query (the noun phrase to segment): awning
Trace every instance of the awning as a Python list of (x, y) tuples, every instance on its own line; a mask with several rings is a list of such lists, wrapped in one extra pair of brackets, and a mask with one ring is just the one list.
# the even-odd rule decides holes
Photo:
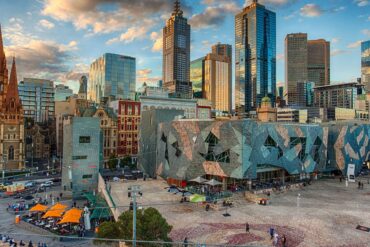
[(36, 205), (32, 207), (29, 211), (32, 212), (44, 212), (46, 211), (48, 207), (44, 205), (40, 204), (36, 204)]
[(199, 176), (195, 178), (189, 181), (193, 182), (202, 183), (209, 181)]
[(61, 220), (61, 221), (58, 222), (58, 224), (71, 223), (80, 223), (80, 220), (83, 210), (78, 209), (76, 208), (72, 208), (66, 212)]
[(111, 213), (109, 209), (107, 208), (97, 208), (95, 209), (94, 209), (90, 217), (90, 219), (110, 219), (111, 215)]
[(42, 218), (55, 217), (61, 217), (64, 211), (66, 210), (67, 206), (63, 204), (59, 203), (58, 203), (53, 206), (44, 214)]

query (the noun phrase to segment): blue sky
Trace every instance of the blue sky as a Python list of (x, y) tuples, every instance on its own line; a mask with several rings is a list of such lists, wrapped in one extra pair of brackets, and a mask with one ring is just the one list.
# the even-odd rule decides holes
[[(106, 52), (112, 52), (137, 57), (137, 88), (143, 81), (154, 82), (161, 79), (162, 69), (161, 40), (161, 31), (172, 10), (173, 0), (20, 0), (0, 0), (0, 16), (7, 56), (17, 56), (18, 80), (24, 77), (36, 77), (50, 79), (59, 83), (64, 83), (76, 90), (78, 86), (77, 80), (83, 73), (88, 73), (89, 65), (93, 60)], [(277, 81), (284, 81), (284, 39), (286, 34), (296, 32), (307, 32), (309, 39), (323, 38), (331, 41), (331, 77), (333, 82), (342, 82), (351, 81), (360, 76), (360, 41), (370, 39), (370, 0), (259, 0), (277, 14)], [(234, 15), (251, 0), (181, 0), (185, 14), (192, 26), (192, 41), (191, 58), (195, 59), (208, 53), (212, 44), (219, 42), (234, 45)]]

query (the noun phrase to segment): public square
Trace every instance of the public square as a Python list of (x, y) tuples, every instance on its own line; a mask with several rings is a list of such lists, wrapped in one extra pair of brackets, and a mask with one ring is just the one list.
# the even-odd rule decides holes
[[(275, 228), (279, 235), (287, 235), (287, 246), (292, 247), (296, 246), (303, 247), (321, 246), (362, 247), (370, 246), (370, 233), (356, 229), (357, 224), (369, 227), (370, 221), (369, 203), (370, 199), (370, 186), (365, 179), (365, 185), (363, 190), (359, 190), (356, 183), (350, 183), (348, 187), (337, 179), (326, 179), (324, 180), (316, 181), (302, 189), (297, 189), (279, 194), (271, 193), (269, 205), (264, 206), (248, 202), (241, 193), (234, 194), (232, 198), (234, 205), (228, 211), (231, 217), (224, 217), (225, 210), (219, 211), (211, 210), (206, 212), (204, 207), (188, 202), (180, 204), (181, 194), (175, 194), (168, 192), (168, 186), (165, 181), (159, 180), (124, 182), (111, 182), (111, 192), (116, 204), (121, 212), (127, 210), (130, 200), (127, 195), (129, 185), (140, 184), (144, 195), (138, 199), (139, 206), (147, 207), (151, 205), (159, 210), (173, 227), (171, 234), (173, 241), (182, 241), (186, 236), (190, 242), (211, 244), (231, 244), (254, 246), (272, 246), (268, 231), (271, 226)], [(246, 234), (244, 225), (248, 222), (250, 226), (250, 233)], [(299, 207), (297, 207), (297, 197), (300, 193)]]

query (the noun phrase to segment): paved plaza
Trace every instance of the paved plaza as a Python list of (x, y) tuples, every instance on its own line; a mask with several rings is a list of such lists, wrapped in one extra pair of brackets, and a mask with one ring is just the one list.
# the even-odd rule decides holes
[[(320, 246), (363, 247), (370, 246), (370, 233), (356, 230), (356, 225), (362, 225), (370, 227), (370, 185), (366, 182), (363, 190), (357, 189), (357, 183), (350, 183), (348, 188), (344, 182), (340, 183), (338, 179), (319, 180), (302, 189), (271, 195), (271, 205), (263, 206), (247, 202), (241, 193), (235, 194), (233, 198), (234, 206), (228, 210), (230, 217), (223, 217), (224, 210), (220, 211), (211, 210), (206, 212), (204, 207), (191, 203), (180, 203), (181, 194), (175, 194), (167, 192), (168, 185), (162, 180), (123, 182), (112, 182), (112, 195), (121, 212), (127, 210), (130, 200), (127, 195), (129, 185), (138, 184), (142, 186), (143, 196), (137, 200), (144, 208), (151, 205), (159, 210), (173, 227), (171, 236), (174, 241), (182, 241), (186, 236), (190, 242), (212, 244), (232, 244), (256, 246), (272, 246), (268, 231), (271, 226), (275, 228), (279, 235), (285, 234), (287, 238), (287, 246), (292, 247), (297, 246), (304, 247)], [(245, 234), (245, 225), (247, 221), (250, 226), (250, 234)], [(297, 197), (300, 193), (299, 205), (297, 205)]]

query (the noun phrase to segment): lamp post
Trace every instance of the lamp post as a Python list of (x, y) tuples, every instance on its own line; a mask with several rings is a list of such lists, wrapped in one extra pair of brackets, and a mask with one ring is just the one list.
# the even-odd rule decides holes
[(132, 198), (133, 212), (133, 235), (132, 240), (133, 238), (132, 245), (134, 247), (136, 247), (136, 210), (137, 208), (136, 197), (140, 192), (141, 194), (141, 189), (140, 185), (133, 185), (128, 188), (129, 194)]

